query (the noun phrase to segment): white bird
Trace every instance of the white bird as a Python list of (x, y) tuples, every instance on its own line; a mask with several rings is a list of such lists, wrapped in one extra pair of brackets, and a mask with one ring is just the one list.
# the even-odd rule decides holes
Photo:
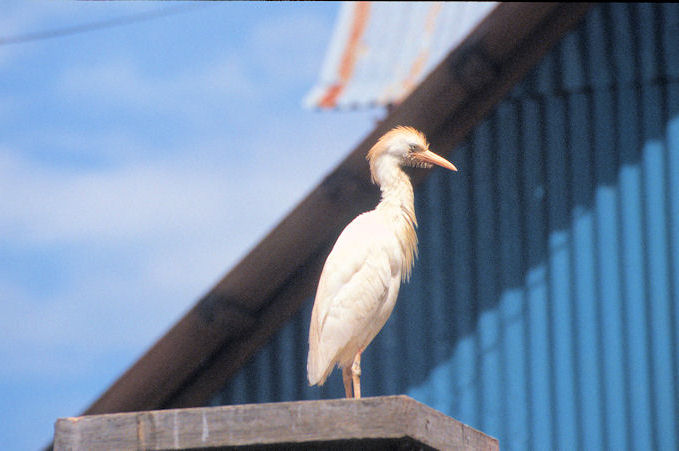
[(401, 166), (431, 167), (433, 163), (456, 172), (454, 165), (431, 151), (424, 135), (413, 128), (400, 126), (384, 134), (367, 154), (372, 179), (381, 189), (381, 200), (375, 209), (357, 216), (340, 234), (324, 265), (320, 278), (313, 307), (309, 332), (308, 379), (310, 385), (322, 385), (336, 364), (342, 369), (343, 381), (347, 398), (353, 397), (360, 398), (360, 355), (385, 324), (394, 307), (401, 282), (408, 280), (417, 252), (416, 221), (412, 183)]

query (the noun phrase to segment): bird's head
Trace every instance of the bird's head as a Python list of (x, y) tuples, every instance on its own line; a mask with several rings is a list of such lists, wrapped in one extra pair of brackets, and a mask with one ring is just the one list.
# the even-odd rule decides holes
[(434, 164), (457, 172), (456, 167), (445, 159), (429, 150), (429, 145), (423, 133), (411, 127), (403, 126), (398, 126), (383, 135), (369, 151), (366, 158), (369, 162), (373, 181), (380, 183), (378, 173), (383, 168), (405, 166), (430, 168)]

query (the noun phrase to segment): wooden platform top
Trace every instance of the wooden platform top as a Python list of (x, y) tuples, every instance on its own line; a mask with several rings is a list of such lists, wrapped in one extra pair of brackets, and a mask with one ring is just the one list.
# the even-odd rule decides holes
[(262, 450), (280, 449), (430, 449), (453, 450), (499, 450), (498, 441), (407, 396), (389, 396), (371, 398), (289, 402), (148, 411), (63, 418), (56, 421), (54, 450), (193, 449), (208, 448)]

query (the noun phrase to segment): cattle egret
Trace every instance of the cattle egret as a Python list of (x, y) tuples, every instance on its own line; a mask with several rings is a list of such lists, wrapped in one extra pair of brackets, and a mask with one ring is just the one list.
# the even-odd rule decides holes
[(414, 128), (399, 126), (384, 134), (367, 154), (372, 179), (381, 189), (381, 200), (375, 209), (357, 216), (341, 233), (325, 262), (319, 282), (312, 312), (309, 335), (309, 350), (307, 368), (309, 385), (322, 385), (336, 364), (341, 368), (347, 398), (353, 397), (360, 398), (360, 355), (385, 324), (394, 307), (401, 281), (408, 280), (417, 251), (416, 221), (413, 190), (409, 177), (403, 170), (403, 166), (430, 167), (434, 164), (456, 171), (453, 164), (429, 150), (425, 136)]

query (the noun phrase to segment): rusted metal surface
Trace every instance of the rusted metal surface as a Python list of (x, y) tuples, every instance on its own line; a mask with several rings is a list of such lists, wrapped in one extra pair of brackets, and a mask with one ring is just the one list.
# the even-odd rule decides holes
[(444, 59), (451, 49), (459, 45), (482, 20), (491, 13), (498, 3), (494, 2), (343, 2), (333, 34), (317, 84), (312, 88), (304, 101), (305, 106), (312, 108), (350, 108), (399, 103)]

